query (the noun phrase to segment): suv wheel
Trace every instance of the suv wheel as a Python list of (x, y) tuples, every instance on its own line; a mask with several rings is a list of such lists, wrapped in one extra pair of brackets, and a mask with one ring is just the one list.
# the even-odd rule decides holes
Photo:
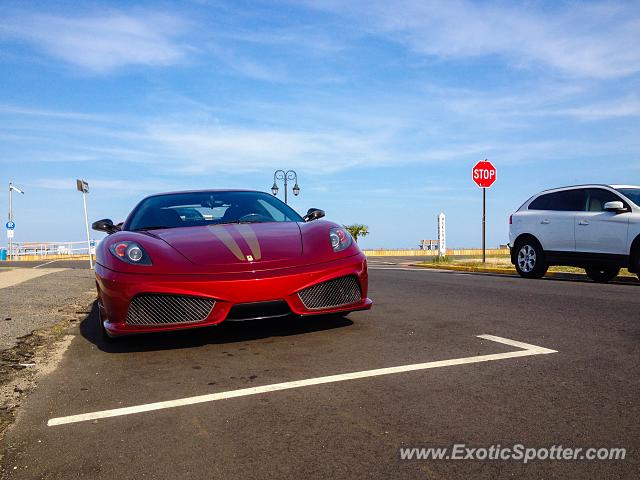
[(600, 283), (606, 283), (616, 278), (619, 273), (620, 268), (616, 267), (611, 267), (591, 266), (585, 268), (587, 276), (595, 282)]
[(519, 275), (525, 278), (541, 278), (546, 274), (548, 267), (544, 259), (544, 253), (539, 243), (533, 239), (525, 239), (518, 242), (515, 247), (516, 253), (516, 261), (515, 266)]

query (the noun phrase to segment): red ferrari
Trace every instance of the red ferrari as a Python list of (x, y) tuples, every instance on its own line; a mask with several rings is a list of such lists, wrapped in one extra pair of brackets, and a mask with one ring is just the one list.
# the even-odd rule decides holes
[(208, 190), (160, 194), (147, 197), (136, 206), (122, 225), (114, 225), (109, 218), (95, 222), (92, 228), (110, 234), (98, 245), (95, 271), (99, 306), (100, 329), (107, 338), (130, 334), (209, 326), (223, 322), (273, 318), (294, 315), (342, 314), (371, 308), (372, 302), (367, 296), (368, 279), (366, 258), (346, 230), (340, 225), (320, 219), (325, 215), (322, 210), (312, 209), (303, 217), (272, 195), (255, 191)]

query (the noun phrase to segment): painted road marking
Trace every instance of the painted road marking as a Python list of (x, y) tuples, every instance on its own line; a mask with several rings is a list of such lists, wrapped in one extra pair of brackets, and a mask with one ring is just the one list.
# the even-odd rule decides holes
[(413, 267), (407, 266), (409, 267), (403, 267), (399, 266), (395, 267), (391, 266), (369, 266), (368, 269), (371, 270), (386, 270), (409, 271), (416, 271), (447, 272), (451, 272), (448, 270), (444, 270), (427, 268)]
[(31, 268), (35, 269), (43, 266), (48, 265), (55, 262), (60, 261), (58, 260), (53, 260), (51, 261), (37, 265)]
[(422, 370), (457, 365), (470, 364), (504, 359), (557, 353), (557, 351), (501, 337), (484, 334), (476, 337), (519, 348), (520, 350), (503, 353), (492, 354), (407, 365), (333, 375), (241, 389), (159, 402), (87, 413), (50, 419), (47, 423), (48, 427), (140, 413), (239, 397), (324, 384)]

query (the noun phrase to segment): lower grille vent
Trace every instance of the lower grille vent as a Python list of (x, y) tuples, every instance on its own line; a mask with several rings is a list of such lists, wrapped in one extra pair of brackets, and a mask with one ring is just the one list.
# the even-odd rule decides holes
[(179, 295), (149, 294), (135, 296), (129, 307), (126, 319), (126, 323), (130, 325), (155, 325), (176, 324), (193, 323), (203, 321), (208, 317), (215, 304), (213, 299)]
[(361, 299), (361, 291), (358, 279), (354, 276), (345, 276), (325, 282), (306, 288), (297, 294), (307, 309), (321, 309), (334, 308), (359, 302)]

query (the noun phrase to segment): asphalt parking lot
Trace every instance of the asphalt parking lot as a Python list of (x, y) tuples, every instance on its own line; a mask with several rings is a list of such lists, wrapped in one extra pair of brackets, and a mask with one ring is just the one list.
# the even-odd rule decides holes
[[(103, 343), (97, 335), (95, 310), (71, 332), (75, 336), (57, 369), (45, 377), (24, 404), (16, 422), (1, 444), (4, 478), (205, 478), (597, 478), (602, 479), (637, 478), (639, 437), (640, 291), (637, 285), (608, 285), (551, 279), (530, 281), (514, 277), (433, 271), (404, 266), (405, 260), (370, 260), (370, 295), (376, 303), (371, 311), (354, 313), (346, 318), (291, 319), (230, 324), (210, 329), (125, 339), (113, 345)], [(445, 446), (457, 443), (479, 446), (524, 444), (535, 447), (561, 444), (572, 447), (626, 447), (626, 460), (592, 461), (536, 461), (526, 465), (511, 461), (402, 461), (399, 454), (400, 447)]]
[(43, 260), (13, 261), (7, 261), (2, 263), (2, 267), (15, 268), (54, 268), (77, 269), (89, 269), (89, 264), (88, 260), (53, 260), (41, 259)]

